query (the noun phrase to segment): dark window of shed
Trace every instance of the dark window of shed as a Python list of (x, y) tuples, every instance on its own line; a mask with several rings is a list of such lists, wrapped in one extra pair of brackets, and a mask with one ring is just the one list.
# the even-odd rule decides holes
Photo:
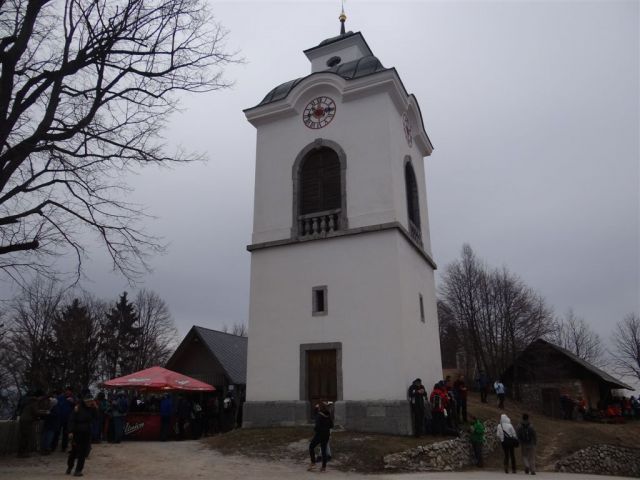
[(300, 214), (304, 215), (312, 213), (328, 211), (341, 208), (341, 171), (340, 162), (337, 155), (332, 149), (324, 147), (311, 151), (305, 158), (302, 165), (300, 175)]
[(422, 323), (425, 323), (425, 315), (423, 298), (422, 294), (419, 294), (419, 305), (420, 315), (420, 319)]

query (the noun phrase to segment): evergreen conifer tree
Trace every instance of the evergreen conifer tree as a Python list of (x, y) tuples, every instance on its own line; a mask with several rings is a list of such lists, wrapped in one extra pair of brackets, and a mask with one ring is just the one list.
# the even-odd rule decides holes
[(100, 323), (78, 299), (74, 299), (70, 304), (60, 310), (56, 315), (52, 326), (51, 359), (52, 384), (60, 388), (70, 384), (77, 391), (82, 388), (88, 387), (97, 379), (97, 365), (100, 348)]
[(135, 372), (135, 360), (139, 344), (140, 336), (139, 318), (134, 305), (127, 299), (127, 292), (124, 292), (114, 307), (107, 313), (103, 327), (103, 335), (102, 348), (104, 363), (104, 373), (108, 379), (129, 374)]

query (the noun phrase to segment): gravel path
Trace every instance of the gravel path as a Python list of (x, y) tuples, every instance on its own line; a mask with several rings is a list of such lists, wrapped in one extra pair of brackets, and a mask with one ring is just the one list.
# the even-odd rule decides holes
[[(451, 473), (375, 475), (376, 476), (329, 471), (325, 474), (305, 471), (306, 461), (303, 451), (298, 462), (270, 462), (238, 456), (224, 456), (197, 441), (167, 443), (153, 442), (128, 442), (121, 444), (105, 444), (95, 445), (85, 466), (84, 473), (86, 478), (98, 480), (142, 480), (146, 479), (161, 480), (190, 480), (220, 478), (227, 480), (278, 479), (309, 479), (314, 478), (359, 480), (375, 478), (375, 480), (419, 480), (490, 479), (501, 478), (504, 474), (476, 471)], [(70, 478), (64, 474), (66, 467), (66, 455), (58, 452), (48, 456), (33, 456), (27, 459), (19, 459), (12, 457), (0, 457), (0, 480), (42, 480)], [(536, 475), (538, 479), (591, 479), (604, 480), (613, 477), (557, 474), (543, 472)], [(510, 474), (504, 478), (514, 478)]]

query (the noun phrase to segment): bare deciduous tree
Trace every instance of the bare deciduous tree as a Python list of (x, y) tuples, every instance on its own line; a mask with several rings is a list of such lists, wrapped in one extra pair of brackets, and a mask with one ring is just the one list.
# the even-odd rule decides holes
[(476, 365), (494, 378), (498, 378), (508, 366), (513, 363), (517, 355), (532, 341), (548, 333), (551, 327), (551, 313), (542, 298), (530, 288), (517, 276), (506, 269), (491, 269), (477, 257), (469, 245), (463, 245), (462, 258), (447, 266), (443, 275), (440, 289), (441, 311), (446, 309), (455, 323), (461, 343), (467, 357), (475, 360)]
[(95, 232), (113, 261), (113, 267), (131, 280), (146, 267), (145, 256), (161, 247), (158, 241), (140, 228), (143, 209), (123, 200), (124, 175), (134, 167), (200, 158), (183, 152), (167, 153), (159, 135), (169, 115), (177, 108), (177, 92), (204, 92), (228, 87), (221, 75), (223, 66), (235, 58), (225, 51), (223, 28), (213, 20), (204, 0), (7, 0), (0, 3), (0, 269), (23, 284), (25, 271), (34, 270), (45, 275), (52, 255), (70, 250), (77, 258), (77, 276), (81, 271), (83, 252), (82, 232)]
[(143, 290), (138, 293), (134, 303), (138, 316), (138, 325), (139, 331), (136, 369), (142, 369), (157, 365), (164, 365), (175, 347), (177, 332), (168, 307), (162, 298), (153, 291)]
[(605, 352), (600, 337), (588, 325), (583, 318), (577, 316), (570, 308), (563, 318), (557, 319), (555, 322), (553, 331), (548, 335), (549, 340), (557, 345), (570, 351), (580, 358), (590, 363), (599, 367), (606, 366)]
[(640, 316), (636, 313), (630, 313), (622, 321), (617, 324), (612, 337), (612, 342), (615, 348), (611, 353), (614, 363), (615, 368), (622, 374), (634, 377), (640, 380)]
[(52, 385), (52, 373), (49, 363), (51, 355), (51, 337), (53, 324), (59, 307), (64, 299), (64, 292), (60, 290), (55, 282), (42, 279), (37, 279), (27, 287), (11, 303), (9, 313), (9, 334), (8, 345), (9, 353), (12, 358), (12, 366), (15, 376), (15, 383), (17, 387), (35, 387), (49, 389)]
[(222, 332), (227, 333), (238, 336), (247, 337), (248, 335), (248, 328), (246, 324), (241, 322), (235, 322), (230, 328), (225, 324), (222, 329)]

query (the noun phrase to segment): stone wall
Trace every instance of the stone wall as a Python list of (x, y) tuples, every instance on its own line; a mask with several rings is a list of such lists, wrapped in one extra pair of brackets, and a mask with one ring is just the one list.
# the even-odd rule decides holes
[(335, 401), (335, 422), (350, 430), (364, 432), (384, 433), (394, 435), (411, 435), (412, 431), (411, 415), (409, 403), (405, 400), (399, 401)]
[(640, 449), (619, 446), (605, 445), (594, 445), (578, 451), (556, 463), (555, 470), (563, 472), (618, 476), (640, 477)]
[[(519, 385), (522, 407), (531, 412), (544, 413), (542, 391), (544, 389), (556, 389), (561, 393), (566, 393), (572, 398), (585, 397), (583, 389), (583, 385), (581, 381), (577, 379), (567, 379), (566, 381), (560, 382), (532, 383), (523, 383)], [(560, 405), (558, 399), (558, 403), (555, 407), (559, 413)]]
[[(418, 447), (397, 453), (384, 456), (385, 469), (394, 470), (417, 471), (451, 471), (474, 465), (472, 448), (468, 433), (464, 433), (461, 437)], [(483, 448), (483, 457), (487, 457), (497, 446), (496, 430), (497, 424), (491, 421), (485, 421), (485, 442)]]

